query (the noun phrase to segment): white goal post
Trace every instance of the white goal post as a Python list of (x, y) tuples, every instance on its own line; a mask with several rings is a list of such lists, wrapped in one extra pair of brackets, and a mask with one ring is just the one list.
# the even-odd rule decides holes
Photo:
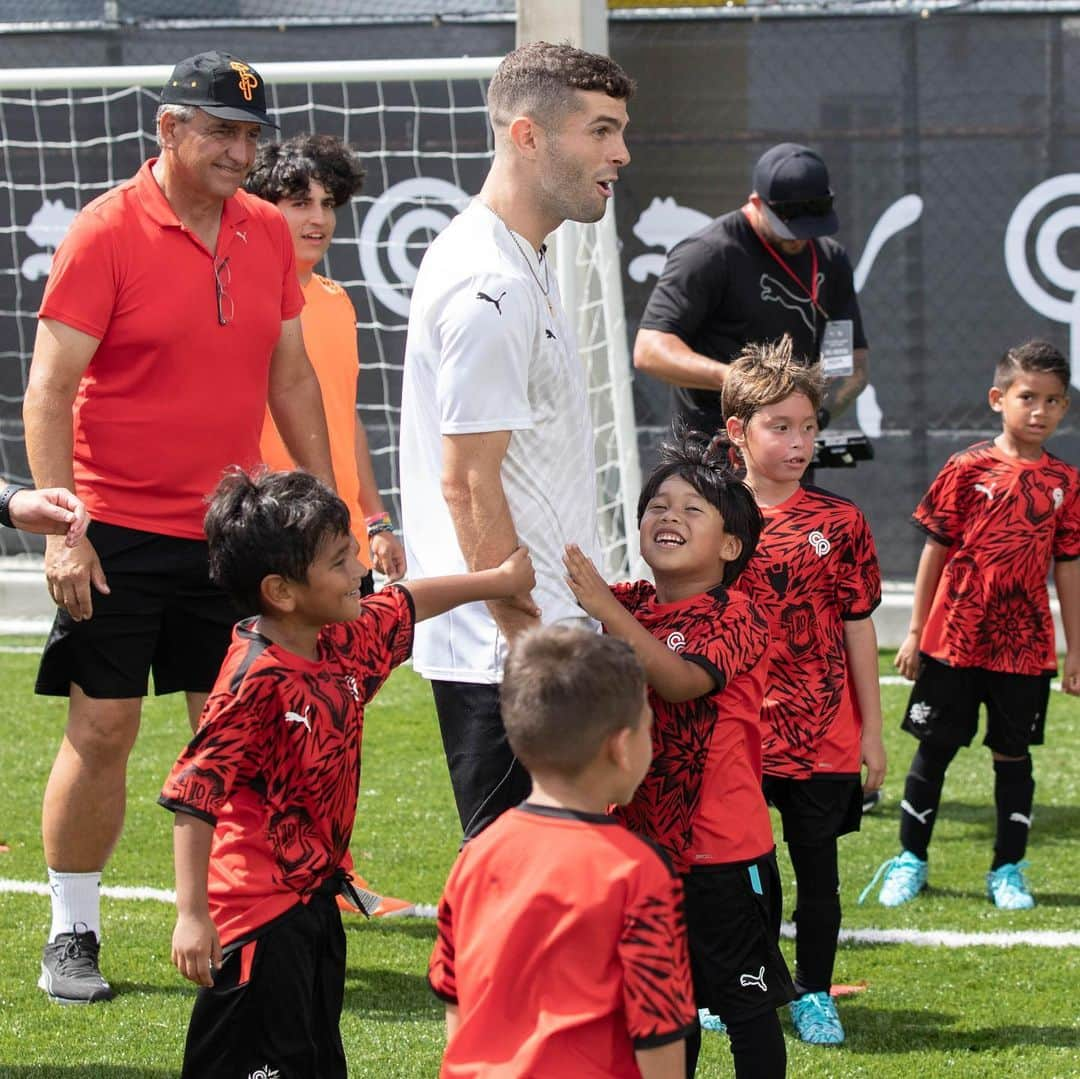
[[(267, 82), (269, 105), (284, 138), (307, 130), (342, 136), (360, 152), (368, 172), (363, 191), (339, 217), (339, 226), (324, 270), (348, 289), (357, 310), (362, 370), (358, 407), (367, 429), (380, 486), (399, 511), (397, 449), (402, 357), (410, 291), (423, 250), (481, 185), (494, 147), (484, 101), (485, 88), (501, 57), (480, 58), (286, 63), (254, 63)], [(10, 255), (0, 262), (0, 473), (13, 482), (28, 480), (20, 415), (38, 306), (53, 253), (77, 209), (132, 174), (155, 149), (154, 114), (170, 67), (154, 65), (111, 68), (0, 69), (0, 235)], [(614, 211), (610, 209), (598, 225), (567, 224), (553, 237), (552, 252), (566, 309), (576, 320), (580, 353), (587, 366), (597, 454), (598, 520), (609, 579), (638, 571), (636, 512), (640, 476)], [(31, 549), (33, 542), (9, 533), (1, 539), (3, 555)]]

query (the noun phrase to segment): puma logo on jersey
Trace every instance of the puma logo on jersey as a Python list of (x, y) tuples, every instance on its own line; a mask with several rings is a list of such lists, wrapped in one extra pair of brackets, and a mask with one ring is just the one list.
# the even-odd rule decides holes
[(303, 715), (293, 711), (287, 711), (284, 717), (285, 723), (295, 723), (302, 724), (310, 734), (311, 726), (309, 718), (309, 713), (312, 706), (309, 705), (305, 707)]
[(482, 291), (478, 291), (475, 298), (488, 302), (493, 305), (501, 317), (501, 301), (506, 295), (505, 289), (498, 298), (493, 298)]
[(246, 232), (239, 230), (234, 230), (235, 234), (240, 240), (246, 244), (248, 242), (247, 239)]
[(988, 501), (992, 501), (993, 497), (993, 490), (996, 485), (996, 481), (986, 485), (977, 482), (974, 486), (974, 489), (987, 497)]
[(828, 554), (831, 549), (831, 544), (821, 531), (816, 530), (809, 533), (807, 538), (809, 543), (813, 548), (818, 557), (823, 557)]
[(1012, 812), (1009, 817), (1009, 821), (1020, 823), (1030, 828), (1032, 823), (1032, 817), (1024, 815), (1018, 812)]
[(931, 706), (923, 702), (916, 702), (911, 705), (908, 713), (908, 717), (911, 723), (916, 726), (925, 726), (927, 722), (932, 710)]
[(545, 328), (545, 336), (547, 339), (554, 340), (556, 339), (556, 335), (549, 329)]
[(933, 807), (927, 809), (923, 811), (918, 811), (904, 798), (900, 804), (901, 810), (907, 813), (924, 825), (928, 824), (928, 817), (934, 812)]
[(765, 974), (765, 968), (763, 964), (756, 975), (747, 973), (740, 974), (740, 986), (746, 988), (755, 986), (763, 992), (767, 992), (767, 987), (764, 976)]
[(686, 641), (684, 635), (678, 631), (674, 631), (667, 637), (666, 642), (668, 648), (674, 652), (679, 653), (685, 649), (686, 645)]

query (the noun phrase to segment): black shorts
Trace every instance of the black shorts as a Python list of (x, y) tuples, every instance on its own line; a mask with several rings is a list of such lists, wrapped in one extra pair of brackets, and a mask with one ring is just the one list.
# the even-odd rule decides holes
[(977, 731), (980, 705), (986, 704), (988, 729), (982, 743), (993, 751), (1009, 757), (1023, 757), (1032, 745), (1043, 745), (1046, 713), (1049, 701), (1051, 674), (1027, 675), (991, 671), (980, 668), (952, 667), (922, 653), (921, 666), (905, 712), (902, 728), (928, 744), (949, 748), (970, 745)]
[(255, 939), (227, 953), (212, 987), (198, 990), (185, 1045), (182, 1079), (235, 1079), (254, 1075), (330, 1079), (347, 1079), (347, 1066), (339, 1028), (345, 982), (346, 942), (335, 897), (317, 893), (307, 905), (299, 904)]
[(683, 877), (690, 959), (696, 1002), (729, 1024), (747, 1020), (791, 1002), (795, 995), (789, 972), (778, 945), (783, 895), (774, 851), (751, 863), (696, 867)]
[(768, 775), (763, 778), (762, 788), (767, 801), (779, 811), (783, 826), (783, 839), (787, 844), (816, 845), (860, 829), (863, 804), (861, 778), (857, 775), (816, 775), (808, 779), (793, 779)]
[(156, 695), (179, 691), (208, 692), (214, 684), (230, 642), (233, 624), (242, 616), (223, 592), (209, 580), (207, 542), (159, 535), (92, 521), (87, 536), (97, 552), (110, 589), (109, 594), (92, 592), (93, 614), (89, 620), (75, 621), (63, 610), (58, 611), (42, 656), (35, 689), (42, 695), (68, 696), (73, 682), (89, 697), (103, 699), (140, 698), (148, 693), (148, 674), (152, 669)]

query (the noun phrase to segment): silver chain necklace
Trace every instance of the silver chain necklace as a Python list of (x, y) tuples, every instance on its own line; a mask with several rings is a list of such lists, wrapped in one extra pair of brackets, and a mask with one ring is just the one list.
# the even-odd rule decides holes
[(520, 245), (514, 232), (493, 207), (482, 201), (478, 200), (497, 218), (506, 230), (510, 238), (526, 263), (532, 276), (544, 298), (550, 315), (554, 317), (555, 313), (550, 297), (549, 265), (547, 260), (541, 252), (541, 258), (544, 264), (544, 279), (542, 283), (533, 265), (532, 261), (524, 249)]

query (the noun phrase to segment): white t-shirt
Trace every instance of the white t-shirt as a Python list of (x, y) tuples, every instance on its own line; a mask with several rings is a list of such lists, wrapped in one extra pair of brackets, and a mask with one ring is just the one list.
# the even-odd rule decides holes
[[(412, 294), (403, 376), (400, 459), (404, 533), (410, 576), (420, 578), (467, 572), (441, 488), (443, 435), (511, 431), (501, 470), (502, 485), (519, 538), (530, 551), (538, 582), (532, 594), (546, 624), (584, 616), (563, 579), (562, 553), (566, 543), (575, 542), (600, 565), (595, 492), (595, 457), (586, 372), (559, 297), (554, 271), (523, 236), (512, 236), (498, 216), (476, 199), (434, 240), (423, 259)], [(485, 603), (473, 603), (416, 625), (413, 666), (428, 679), (492, 684), (501, 681), (506, 645)], [(527, 259), (550, 291), (545, 299)]]

